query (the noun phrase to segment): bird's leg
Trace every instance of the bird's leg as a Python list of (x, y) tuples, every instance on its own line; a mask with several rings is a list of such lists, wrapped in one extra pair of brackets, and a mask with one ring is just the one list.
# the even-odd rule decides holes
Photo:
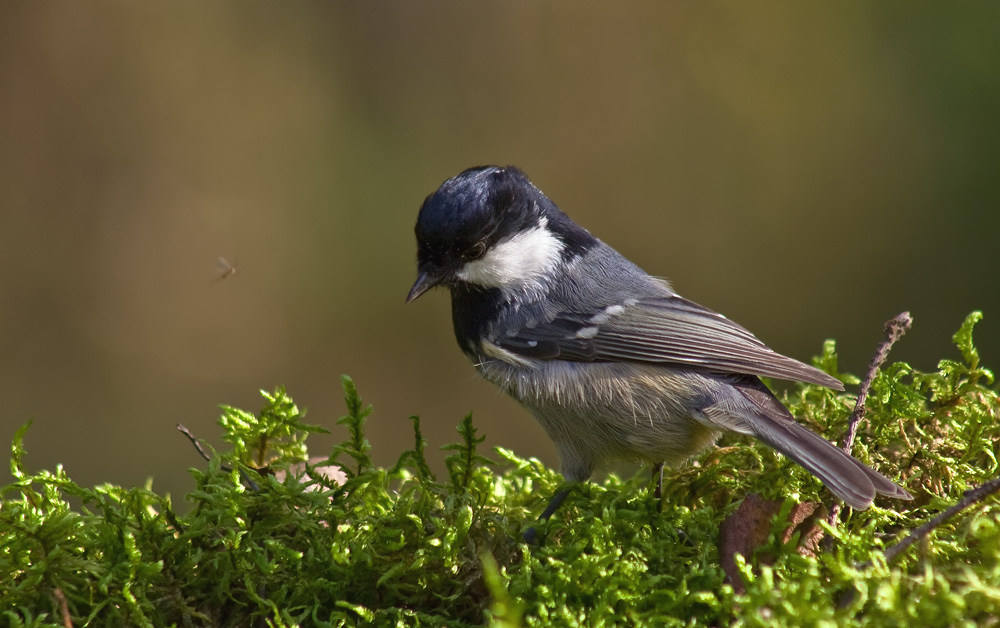
[(664, 462), (658, 462), (653, 465), (652, 470), (652, 474), (651, 481), (656, 481), (654, 492), (654, 496), (657, 500), (661, 500), (662, 492), (663, 474)]
[(568, 495), (572, 489), (572, 486), (568, 486), (558, 491), (552, 498), (550, 502), (539, 518), (540, 521), (547, 521), (559, 507)]
[[(572, 485), (562, 488), (554, 494), (546, 508), (540, 516), (538, 521), (542, 523), (546, 522), (561, 505), (572, 489)], [(524, 540), (530, 544), (535, 544), (537, 539), (537, 533), (534, 526), (525, 531), (524, 536)]]

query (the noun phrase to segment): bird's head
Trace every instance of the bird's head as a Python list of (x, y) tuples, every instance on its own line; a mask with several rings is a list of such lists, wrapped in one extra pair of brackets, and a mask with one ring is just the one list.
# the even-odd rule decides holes
[(487, 166), (471, 168), (446, 181), (423, 202), (416, 225), (418, 277), (407, 297), (407, 302), (412, 301), (434, 286), (443, 285), (453, 289), (470, 288), (518, 291), (553, 275), (569, 256), (577, 254), (596, 240), (564, 214), (516, 167)]

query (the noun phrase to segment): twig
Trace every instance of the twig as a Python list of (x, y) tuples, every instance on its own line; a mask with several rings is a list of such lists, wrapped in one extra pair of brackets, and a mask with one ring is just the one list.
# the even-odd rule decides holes
[(872, 359), (865, 377), (862, 383), (858, 398), (848, 424), (848, 429), (842, 447), (846, 453), (851, 454), (856, 436), (858, 426), (864, 418), (867, 411), (866, 402), (873, 381), (878, 371), (886, 359), (894, 343), (900, 339), (909, 329), (913, 323), (909, 312), (902, 312), (885, 324), (884, 331), (885, 336)]
[[(188, 428), (178, 423), (176, 427), (183, 434), (187, 437), (198, 452), (206, 461), (210, 461), (211, 457), (207, 453), (201, 444)], [(253, 492), (260, 492), (260, 486), (251, 478), (247, 476), (247, 474), (240, 470), (241, 479), (245, 482)], [(221, 470), (230, 473), (232, 469), (224, 465), (220, 465)]]
[(198, 452), (206, 461), (210, 461), (211, 457), (206, 452), (201, 444), (188, 428), (178, 422), (176, 429), (187, 437)]
[(60, 610), (64, 628), (74, 628), (72, 621), (67, 599), (60, 587), (56, 587), (53, 594), (59, 604)]
[[(936, 528), (944, 522), (972, 505), (995, 493), (1000, 492), (1000, 478), (995, 478), (974, 489), (966, 491), (962, 499), (954, 505), (927, 522), (912, 531), (902, 540), (885, 551), (884, 555), (887, 563), (893, 562), (896, 558), (913, 544), (927, 536)], [(870, 562), (865, 566), (871, 566)]]
[[(886, 322), (884, 329), (884, 337), (870, 363), (859, 392), (855, 407), (849, 419), (847, 432), (843, 441), (842, 448), (847, 454), (851, 454), (860, 422), (864, 419), (867, 411), (866, 403), (871, 386), (878, 371), (885, 361), (893, 345), (908, 331), (912, 324), (912, 319), (909, 312), (903, 312)], [(838, 502), (831, 506), (828, 521), (831, 527), (835, 527), (842, 507)], [(832, 543), (832, 537), (829, 542)]]

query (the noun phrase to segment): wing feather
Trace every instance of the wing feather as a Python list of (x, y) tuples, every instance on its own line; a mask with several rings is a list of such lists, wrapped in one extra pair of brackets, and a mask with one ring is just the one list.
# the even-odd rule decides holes
[(560, 313), (547, 322), (521, 328), (495, 344), (509, 351), (531, 358), (576, 361), (630, 361), (689, 367), (714, 372), (746, 374), (813, 383), (841, 390), (845, 387), (840, 381), (813, 367), (774, 352), (747, 330), (720, 314), (675, 295), (650, 297), (615, 308), (615, 314), (581, 313)]

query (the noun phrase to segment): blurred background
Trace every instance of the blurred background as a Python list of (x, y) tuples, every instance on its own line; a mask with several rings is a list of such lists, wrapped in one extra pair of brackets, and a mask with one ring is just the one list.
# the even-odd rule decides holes
[[(420, 204), (443, 180), (474, 164), (517, 164), (572, 217), (651, 273), (669, 277), (680, 294), (728, 315), (780, 352), (808, 361), (826, 338), (838, 339), (843, 370), (861, 374), (882, 335), (883, 322), (906, 309), (916, 323), (890, 356), (927, 371), (942, 357), (958, 357), (949, 338), (972, 309), (986, 312), (976, 336), (985, 365), (1000, 367), (1000, 295), (996, 278), (1000, 227), (1000, 4), (840, 3), (826, 5), (718, 3), (375, 2), (298, 5), (263, 3), (6, 3), (0, 10), (0, 442), (8, 444), (18, 426), (35, 420), (26, 440), (30, 468), (64, 466), (81, 483), (143, 484), (180, 496), (192, 487), (187, 468), (204, 465), (174, 424), (218, 444), (218, 403), (259, 410), (259, 389), (284, 384), (312, 421), (333, 428), (333, 435), (309, 440), (315, 455), (342, 438), (340, 374), (349, 373), (376, 411), (367, 425), (377, 463), (389, 465), (412, 444), (410, 414), (420, 414), (437, 470), (443, 468), (439, 446), (456, 440), (455, 426), (469, 409), (490, 444), (557, 464), (554, 449), (531, 417), (478, 378), (453, 341), (448, 294), (440, 290), (404, 307), (415, 272), (412, 227)], [(220, 280), (219, 256), (237, 265), (237, 273)]]

